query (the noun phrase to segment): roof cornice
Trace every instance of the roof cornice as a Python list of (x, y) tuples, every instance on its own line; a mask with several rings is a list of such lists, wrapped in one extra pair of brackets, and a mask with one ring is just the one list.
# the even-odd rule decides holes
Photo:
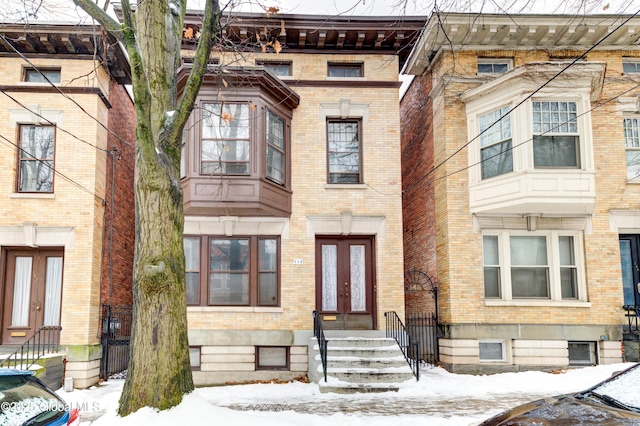
[(540, 49), (556, 51), (565, 50), (583, 51), (591, 47), (608, 34), (613, 33), (593, 50), (640, 50), (640, 17), (632, 18), (620, 28), (615, 29), (632, 15), (590, 15), (584, 16), (540, 14), (491, 14), (443, 13), (439, 15), (433, 14), (426, 23), (424, 30), (408, 58), (405, 73), (419, 75), (431, 67), (438, 52), (445, 50), (459, 51), (464, 50), (527, 50)]

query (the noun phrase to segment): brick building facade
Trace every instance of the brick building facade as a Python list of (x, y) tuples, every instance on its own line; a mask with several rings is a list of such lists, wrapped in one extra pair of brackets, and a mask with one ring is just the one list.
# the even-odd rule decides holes
[[(475, 15), (454, 14), (430, 17), (405, 70), (416, 77), (401, 102), (403, 165), (405, 267), (422, 269), (437, 278), (440, 320), (444, 334), (440, 341), (440, 362), (452, 372), (512, 371), (619, 362), (625, 357), (637, 360), (637, 345), (627, 325), (626, 308), (637, 306), (637, 241), (640, 230), (637, 176), (638, 84), (640, 53), (633, 35), (640, 24), (637, 17), (622, 25), (622, 16), (586, 16), (577, 21), (563, 15)], [(408, 299), (407, 312), (426, 308)]]
[[(408, 53), (407, 46), (417, 35), (424, 21), (419, 18), (395, 22), (386, 18), (344, 17), (241, 15), (226, 27), (224, 35), (246, 50), (241, 54), (218, 54), (204, 82), (186, 131), (183, 161), (183, 187), (185, 191), (185, 250), (187, 259), (189, 340), (196, 384), (295, 377), (307, 372), (313, 325), (313, 311), (318, 310), (325, 328), (351, 331), (383, 329), (387, 310), (404, 316), (401, 201), (399, 91), (398, 71)], [(198, 16), (187, 16), (187, 25), (198, 26)], [(275, 40), (283, 50), (274, 52)]]
[(124, 54), (112, 39), (103, 41), (92, 26), (64, 25), (4, 25), (1, 32), (0, 82), (3, 96), (0, 100), (0, 161), (5, 172), (0, 178), (0, 280), (2, 331), (1, 344), (20, 344), (31, 337), (41, 326), (61, 326), (60, 343), (66, 355), (66, 377), (74, 377), (76, 387), (86, 387), (97, 382), (100, 363), (101, 303), (131, 303), (131, 268), (133, 253), (134, 218), (132, 184), (135, 139), (133, 102), (123, 86), (130, 83), (128, 64)]

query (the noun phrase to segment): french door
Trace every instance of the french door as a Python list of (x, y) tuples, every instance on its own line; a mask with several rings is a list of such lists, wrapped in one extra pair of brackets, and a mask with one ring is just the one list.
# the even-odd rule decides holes
[(316, 309), (321, 315), (324, 329), (375, 329), (375, 270), (373, 237), (363, 237), (355, 238), (317, 237), (316, 242)]
[(63, 250), (56, 250), (17, 249), (5, 251), (6, 257), (4, 283), (2, 344), (19, 344), (25, 342), (40, 326), (58, 326), (60, 321), (63, 262)]

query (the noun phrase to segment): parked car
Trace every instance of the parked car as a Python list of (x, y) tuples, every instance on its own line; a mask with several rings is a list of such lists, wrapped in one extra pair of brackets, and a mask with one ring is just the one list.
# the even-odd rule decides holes
[(0, 368), (0, 425), (23, 426), (78, 426), (80, 422), (79, 410), (70, 408), (67, 404), (30, 371)]
[(597, 425), (601, 426), (608, 425), (622, 426), (627, 425), (640, 425), (640, 364), (636, 364), (589, 389), (579, 393), (563, 395), (542, 399), (525, 404), (499, 414), (481, 423), (480, 426), (537, 425), (579, 425), (584, 426)]

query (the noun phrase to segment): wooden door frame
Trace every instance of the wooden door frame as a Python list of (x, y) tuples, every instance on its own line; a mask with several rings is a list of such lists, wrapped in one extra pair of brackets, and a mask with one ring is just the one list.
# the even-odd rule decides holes
[(322, 298), (321, 284), (322, 280), (322, 257), (319, 249), (323, 241), (368, 241), (370, 245), (369, 259), (365, 259), (365, 265), (368, 260), (370, 264), (369, 272), (371, 273), (370, 289), (367, 289), (367, 295), (370, 296), (371, 310), (370, 314), (372, 319), (372, 329), (377, 331), (378, 321), (377, 314), (378, 310), (377, 301), (377, 271), (376, 240), (375, 235), (352, 235), (348, 236), (338, 235), (316, 235), (314, 244), (315, 256), (314, 262), (315, 266), (315, 306), (317, 311), (321, 314)]

